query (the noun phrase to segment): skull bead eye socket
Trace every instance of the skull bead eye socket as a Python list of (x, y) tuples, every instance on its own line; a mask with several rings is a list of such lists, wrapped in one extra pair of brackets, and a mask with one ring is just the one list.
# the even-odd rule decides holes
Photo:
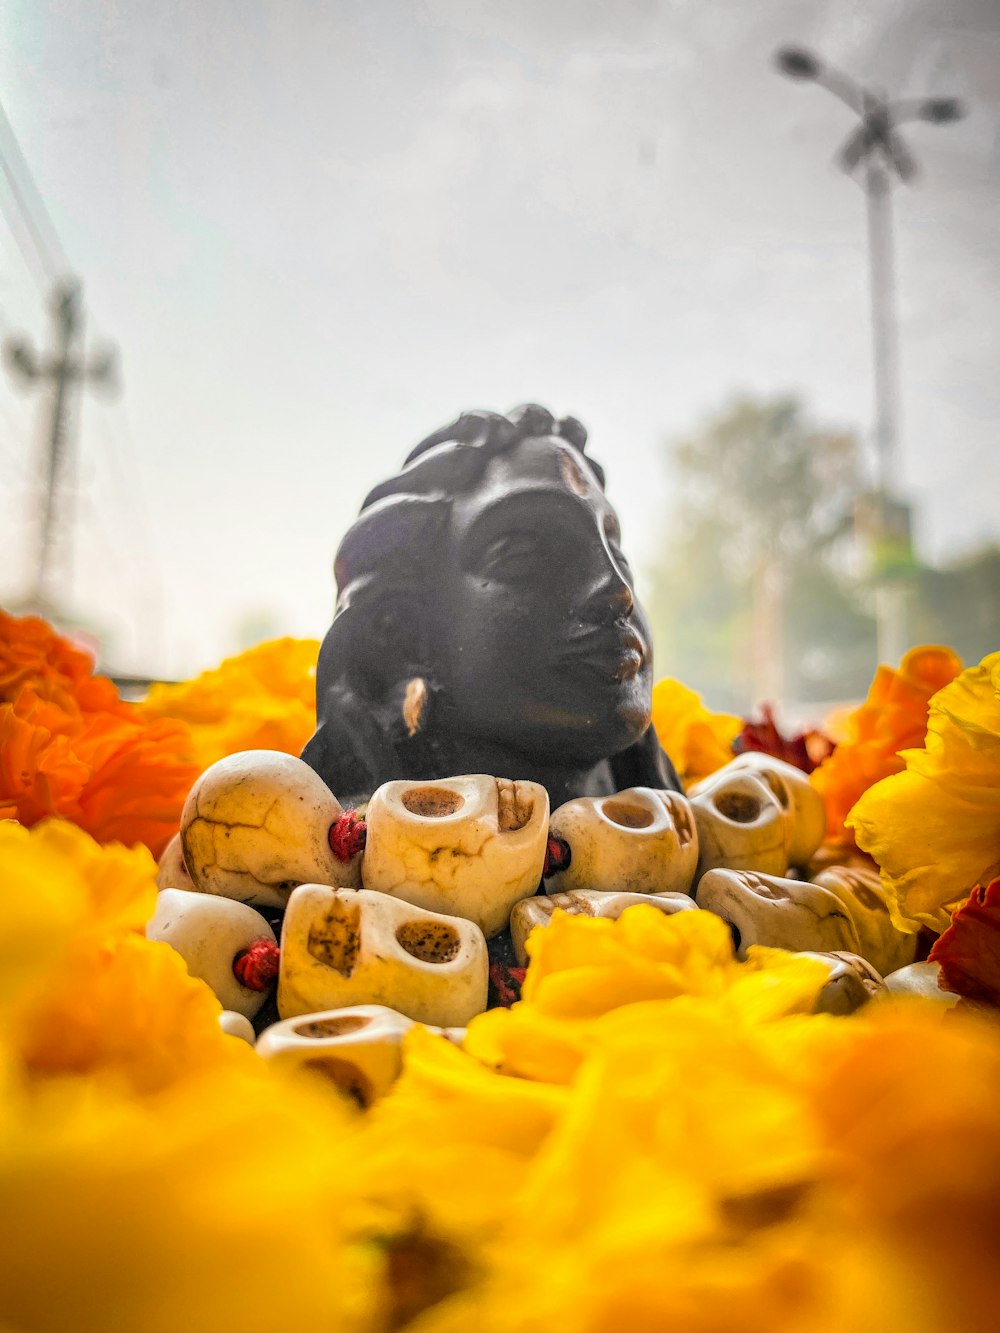
[(294, 1031), (297, 1036), (320, 1039), (344, 1036), (362, 1029), (370, 1025), (372, 1021), (371, 1016), (359, 1015), (345, 1015), (339, 1017), (313, 1020), (295, 1026)]
[(460, 937), (453, 927), (444, 922), (428, 920), (404, 922), (396, 931), (396, 940), (405, 951), (420, 961), (431, 964), (444, 964), (450, 962), (458, 955), (461, 945)]
[(719, 814), (735, 823), (750, 824), (758, 820), (761, 814), (761, 801), (753, 795), (742, 791), (724, 791), (715, 797), (714, 804)]
[(601, 808), (604, 815), (612, 822), (621, 827), (633, 829), (639, 829), (649, 827), (653, 822), (653, 813), (640, 804), (618, 799), (606, 800)]
[(401, 796), (402, 803), (409, 812), (422, 818), (435, 819), (444, 818), (459, 812), (465, 803), (464, 798), (458, 793), (446, 788), (426, 786), (407, 790)]

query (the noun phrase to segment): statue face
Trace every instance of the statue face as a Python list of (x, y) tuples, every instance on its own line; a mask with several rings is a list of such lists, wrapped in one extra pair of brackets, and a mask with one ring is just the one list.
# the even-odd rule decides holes
[(442, 542), (436, 575), (434, 664), (445, 708), (441, 721), (455, 735), (495, 742), (538, 758), (540, 751), (551, 753), (553, 762), (592, 763), (635, 742), (648, 725), (651, 712), (651, 658), (649, 625), (634, 597), (630, 568), (620, 548), (618, 519), (580, 453), (555, 437), (529, 438), (491, 460), (481, 484), (452, 505), (450, 540)]

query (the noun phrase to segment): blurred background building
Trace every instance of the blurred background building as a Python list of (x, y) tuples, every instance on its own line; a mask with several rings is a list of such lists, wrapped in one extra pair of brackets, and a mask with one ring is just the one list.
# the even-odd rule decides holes
[[(507, 407), (531, 397), (586, 420), (656, 623), (658, 671), (678, 675), (724, 707), (772, 694), (797, 711), (862, 692), (877, 658), (875, 588), (858, 535), (906, 582), (910, 638), (946, 640), (971, 659), (1000, 641), (1000, 452), (997, 448), (1000, 261), (1000, 10), (993, 0), (621, 0), (613, 5), (564, 0), (398, 0), (219, 4), (11, 0), (0, 40), (0, 89), (12, 131), (1, 139), (0, 330), (9, 354), (0, 382), (0, 600), (21, 608), (42, 595), (119, 670), (169, 677), (191, 673), (263, 632), (321, 636), (333, 605), (332, 553), (366, 491), (425, 433), (467, 406)], [(946, 127), (914, 122), (906, 137), (923, 171), (894, 195), (900, 363), (894, 511), (871, 513), (876, 471), (864, 200), (832, 160), (857, 121), (850, 109), (775, 76), (774, 50), (788, 44), (817, 52), (861, 83), (900, 98), (959, 97), (968, 114)], [(60, 293), (82, 284), (69, 353), (76, 373), (61, 417), (60, 484), (46, 521), (59, 321)], [(40, 536), (48, 520), (52, 539), (40, 582)], [(105, 393), (116, 345), (119, 393)]]

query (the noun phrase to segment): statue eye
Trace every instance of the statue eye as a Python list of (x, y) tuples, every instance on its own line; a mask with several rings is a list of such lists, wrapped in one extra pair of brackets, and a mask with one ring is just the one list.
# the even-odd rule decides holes
[(543, 555), (544, 541), (538, 533), (523, 531), (504, 534), (490, 543), (483, 552), (478, 562), (480, 572), (489, 576), (501, 579), (516, 579), (538, 574)]

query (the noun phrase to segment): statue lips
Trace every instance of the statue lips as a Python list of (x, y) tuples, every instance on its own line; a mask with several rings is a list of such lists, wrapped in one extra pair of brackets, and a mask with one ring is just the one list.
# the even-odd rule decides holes
[(588, 627), (574, 633), (569, 655), (572, 659), (580, 661), (616, 683), (621, 683), (634, 679), (646, 664), (648, 659), (648, 645), (630, 622), (619, 621), (611, 626)]

